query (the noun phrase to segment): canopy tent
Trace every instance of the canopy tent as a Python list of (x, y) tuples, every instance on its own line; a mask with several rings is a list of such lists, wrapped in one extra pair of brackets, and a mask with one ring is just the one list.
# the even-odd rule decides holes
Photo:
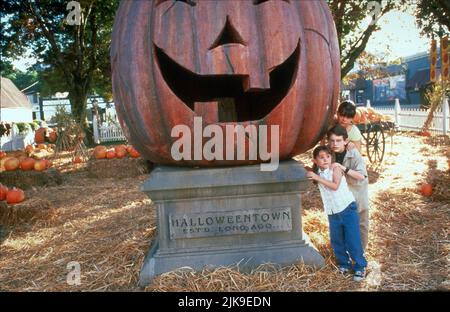
[(32, 122), (32, 111), (33, 107), (29, 100), (14, 84), (11, 80), (3, 77), (1, 77), (1, 88), (0, 111), (0, 120), (4, 122)]

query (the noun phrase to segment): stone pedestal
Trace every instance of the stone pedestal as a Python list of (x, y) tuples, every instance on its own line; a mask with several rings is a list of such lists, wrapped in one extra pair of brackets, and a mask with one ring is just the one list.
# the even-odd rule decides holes
[(324, 260), (311, 243), (302, 229), (300, 192), (307, 182), (304, 168), (293, 160), (281, 162), (277, 171), (260, 171), (259, 165), (218, 168), (187, 168), (158, 166), (151, 173), (149, 179), (143, 184), (143, 190), (153, 201), (157, 209), (158, 227), (158, 234), (145, 260), (140, 276), (140, 286), (148, 285), (154, 276), (185, 266), (200, 270), (204, 267), (228, 266), (238, 263), (241, 269), (250, 269), (264, 263), (272, 263), (286, 265), (301, 261), (317, 267), (324, 266)]

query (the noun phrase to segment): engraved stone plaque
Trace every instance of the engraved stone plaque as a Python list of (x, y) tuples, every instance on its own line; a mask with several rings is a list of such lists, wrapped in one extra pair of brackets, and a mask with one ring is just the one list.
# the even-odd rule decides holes
[(203, 237), (242, 234), (248, 234), (268, 232), (292, 231), (292, 212), (290, 207), (275, 208), (271, 208), (252, 209), (224, 212), (212, 212), (185, 214), (173, 214), (169, 215), (170, 239)]

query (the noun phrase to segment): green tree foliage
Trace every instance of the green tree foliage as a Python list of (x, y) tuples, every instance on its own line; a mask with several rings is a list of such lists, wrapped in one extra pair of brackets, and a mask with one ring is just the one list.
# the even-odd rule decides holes
[[(397, 0), (393, 1), (371, 0), (327, 0), (334, 18), (338, 35), (339, 46), (341, 53), (341, 75), (343, 79), (353, 68), (359, 57), (365, 58), (364, 52), (370, 37), (381, 27), (376, 23), (381, 17), (394, 10), (403, 10), (413, 7), (418, 25), (422, 29), (422, 33), (430, 37), (433, 35), (442, 36), (450, 31), (450, 0)], [(371, 15), (373, 22), (367, 22)]]
[(71, 25), (67, 24), (67, 18), (70, 13), (76, 13), (73, 7), (66, 8), (69, 1), (59, 0), (36, 1), (32, 0), (4, 0), (1, 4), (1, 24), (2, 32), (0, 43), (2, 58), (12, 59), (27, 52), (41, 64), (42, 77), (46, 82), (47, 87), (52, 86), (55, 90), (47, 91), (68, 91), (72, 113), (78, 122), (86, 125), (86, 106), (87, 96), (93, 92), (106, 95), (111, 94), (109, 52), (113, 20), (119, 0), (79, 0), (81, 7), (80, 21), (79, 25)]
[(327, 0), (333, 15), (337, 31), (339, 46), (341, 54), (341, 75), (343, 79), (353, 68), (357, 60), (365, 50), (368, 42), (373, 33), (381, 29), (376, 22), (384, 15), (392, 10), (401, 8), (404, 4), (398, 1), (386, 1), (378, 0), (374, 1), (368, 0)]
[(421, 0), (417, 2), (415, 13), (418, 25), (422, 29), (422, 33), (430, 38), (433, 35), (440, 37), (450, 32), (450, 0)]
[(1, 71), (1, 76), (8, 78), (16, 85), (19, 90), (22, 90), (29, 87), (33, 85), (32, 89), (40, 91), (41, 85), (39, 79), (39, 75), (37, 71), (33, 69), (23, 72), (12, 67), (8, 67)]

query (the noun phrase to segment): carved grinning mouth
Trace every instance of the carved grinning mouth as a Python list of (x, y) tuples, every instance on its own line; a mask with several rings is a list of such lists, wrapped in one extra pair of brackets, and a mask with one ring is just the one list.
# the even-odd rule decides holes
[(270, 88), (265, 90), (253, 90), (246, 92), (243, 89), (247, 75), (200, 75), (192, 72), (182, 66), (172, 59), (160, 48), (154, 45), (154, 49), (158, 65), (165, 81), (175, 95), (193, 111), (198, 111), (198, 105), (216, 105), (218, 111), (217, 122), (238, 122), (260, 120), (269, 114), (281, 101), (286, 96), (296, 79), (300, 54), (300, 41), (295, 50), (284, 62), (273, 69), (270, 73)]

